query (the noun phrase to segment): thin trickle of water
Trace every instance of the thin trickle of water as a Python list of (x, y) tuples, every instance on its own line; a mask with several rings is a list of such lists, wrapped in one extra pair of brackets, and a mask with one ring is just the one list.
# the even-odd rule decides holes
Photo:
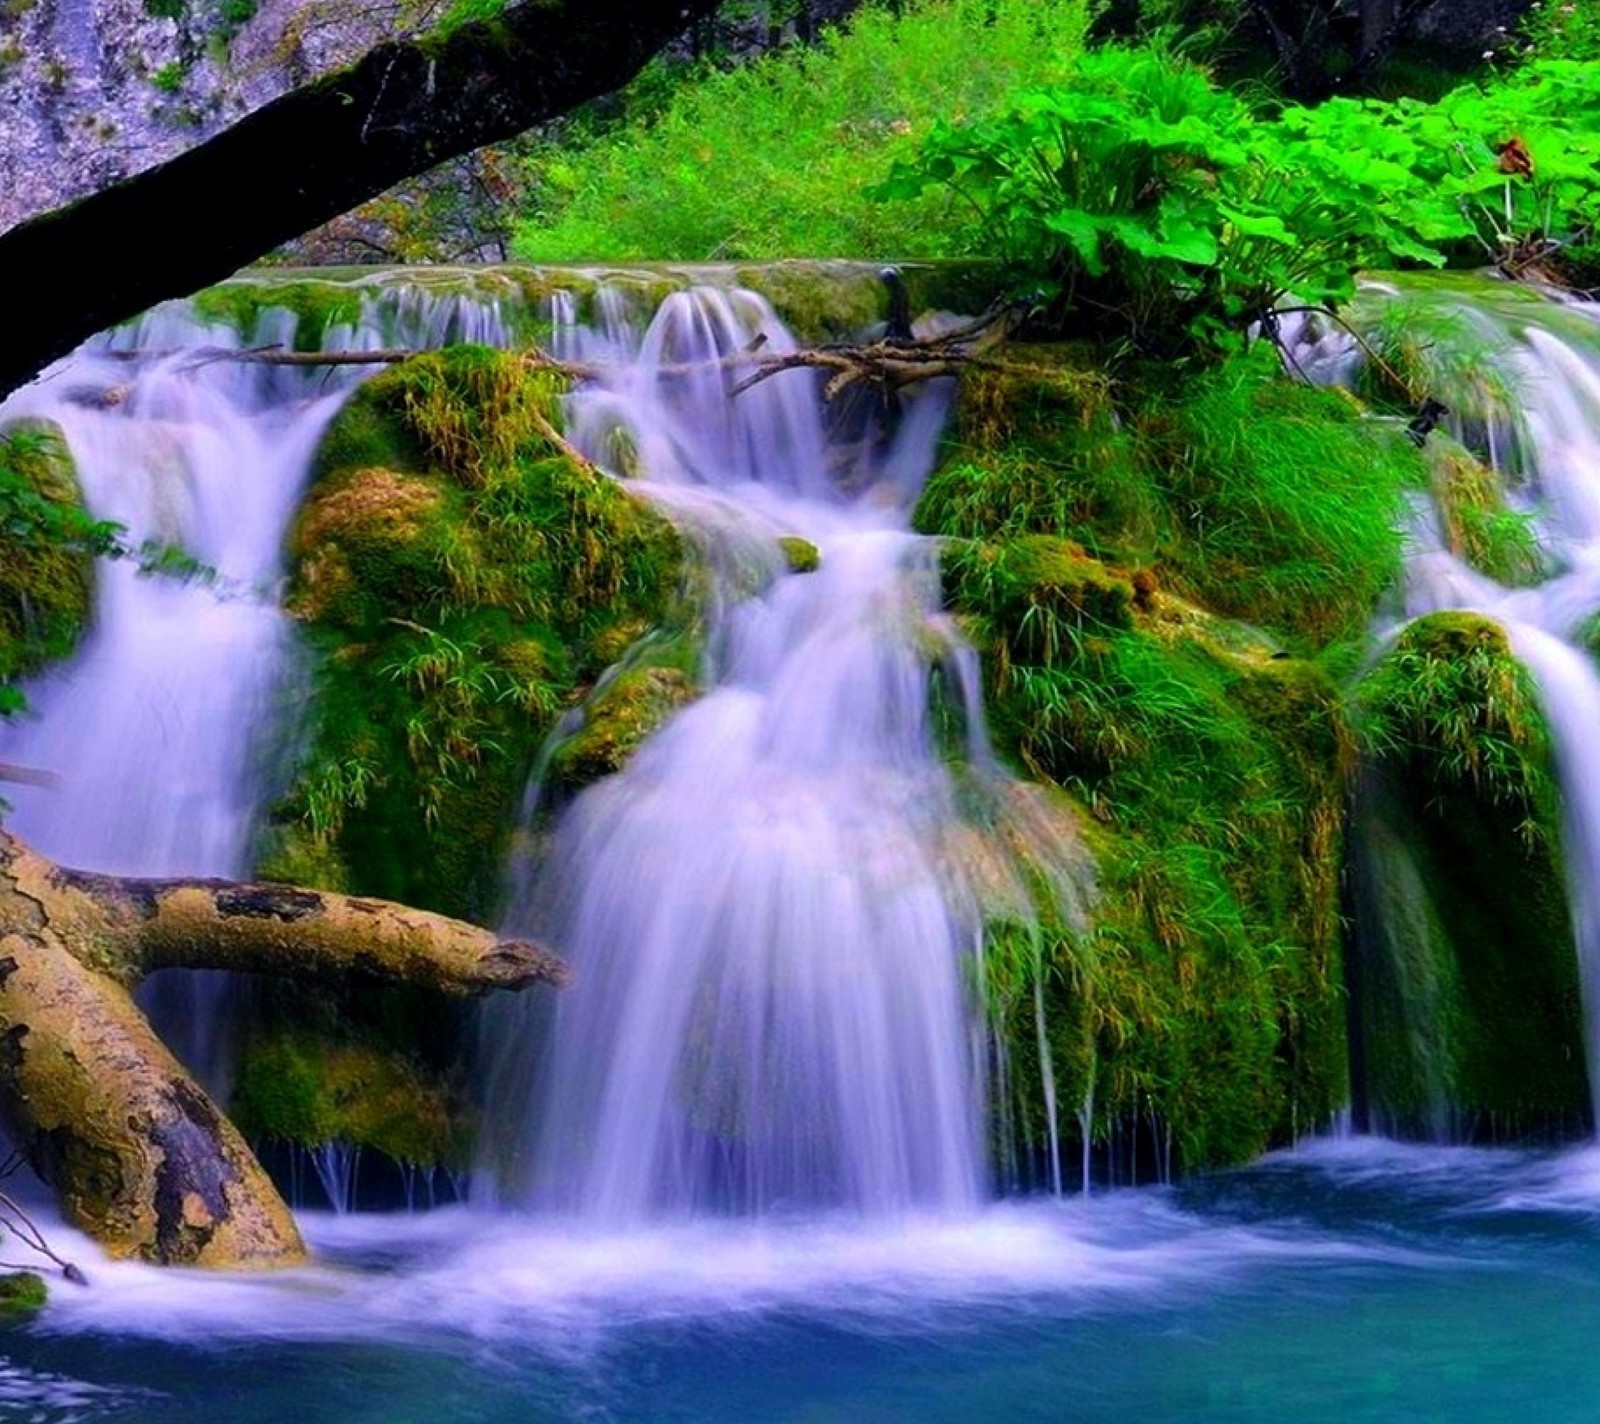
[[(758, 297), (700, 290), (669, 298), (644, 334), (568, 332), (568, 342), (618, 375), (573, 399), (569, 436), (599, 462), (626, 448), (643, 476), (633, 485), (699, 533), (714, 579), (704, 696), (656, 732), (622, 773), (589, 789), (566, 811), (534, 897), (531, 922), (572, 960), (576, 981), (557, 1003), (543, 1090), (530, 1104), (499, 1099), (496, 1112), (523, 1115), (521, 1196), (610, 1224), (713, 1209), (753, 1213), (838, 1207), (875, 1215), (913, 1209), (970, 1210), (983, 1194), (983, 1080), (968, 952), (982, 926), (981, 885), (960, 856), (958, 788), (934, 732), (929, 686), (935, 664), (969, 710), (979, 775), (992, 777), (971, 658), (940, 609), (935, 546), (908, 531), (909, 506), (931, 460), (942, 417), (942, 392), (926, 392), (886, 419), (845, 464), (828, 443), (816, 381), (794, 371), (730, 398), (726, 359), (760, 339), (763, 354), (786, 351), (791, 339)], [(821, 551), (817, 572), (786, 574), (776, 538), (798, 534)]]

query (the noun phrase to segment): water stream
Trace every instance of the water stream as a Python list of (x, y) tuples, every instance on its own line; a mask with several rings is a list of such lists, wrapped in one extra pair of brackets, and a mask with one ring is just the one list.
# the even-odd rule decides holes
[[(729, 396), (722, 360), (760, 340), (763, 352), (782, 353), (793, 341), (755, 295), (699, 289), (670, 297), (641, 336), (616, 323), (568, 337), (582, 356), (619, 374), (573, 398), (572, 437), (598, 460), (624, 448), (639, 476), (632, 486), (667, 509), (705, 545), (711, 580), (704, 695), (653, 737), (621, 773), (590, 789), (565, 815), (524, 928), (563, 946), (583, 989), (560, 998), (527, 1136), (526, 1200), (613, 1226), (665, 1215), (842, 1208), (875, 1218), (909, 1210), (972, 1211), (983, 1192), (984, 1043), (970, 968), (984, 909), (973, 866), (963, 861), (958, 785), (935, 734), (930, 675), (936, 670), (966, 720), (965, 777), (1006, 803), (983, 730), (974, 658), (941, 611), (935, 545), (909, 532), (909, 512), (939, 437), (945, 392), (928, 391), (863, 423), (853, 446), (830, 445), (817, 381), (801, 370)], [(820, 551), (816, 572), (789, 573), (778, 539), (799, 535)], [(491, 1116), (527, 1111), (502, 1092)], [(1064, 883), (1075, 867), (1069, 851), (1056, 862)]]

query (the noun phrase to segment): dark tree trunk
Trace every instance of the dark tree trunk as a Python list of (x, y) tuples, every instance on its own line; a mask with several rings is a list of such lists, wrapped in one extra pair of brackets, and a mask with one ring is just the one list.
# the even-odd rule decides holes
[(39, 295), (42, 315), (11, 324), (0, 352), (0, 396), (87, 338), (164, 300), (210, 285), (270, 250), (444, 160), (515, 134), (625, 83), (661, 48), (716, 6), (716, 0), (645, 4), (613, 0), (514, 0), (498, 18), (377, 47), (352, 66), (280, 97), (171, 161), (0, 234), (0, 270), (13, 289)]

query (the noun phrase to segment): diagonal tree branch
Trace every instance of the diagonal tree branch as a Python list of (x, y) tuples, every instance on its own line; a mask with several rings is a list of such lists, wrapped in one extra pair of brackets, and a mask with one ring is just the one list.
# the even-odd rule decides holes
[(40, 318), (11, 324), (0, 352), (0, 396), (88, 338), (168, 297), (185, 295), (221, 279), (261, 254), (446, 159), (513, 135), (622, 85), (693, 20), (714, 10), (717, 0), (629, 3), (625, 0), (513, 0), (497, 18), (380, 45), (351, 66), (278, 98), (169, 162), (0, 234), (0, 273), (17, 289), (59, 295)]

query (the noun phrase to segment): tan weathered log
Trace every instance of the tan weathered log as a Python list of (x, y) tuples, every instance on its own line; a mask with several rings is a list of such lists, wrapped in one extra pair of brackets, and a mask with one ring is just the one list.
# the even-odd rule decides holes
[(241, 1136), (153, 1033), (129, 994), (134, 983), (158, 967), (205, 967), (318, 979), (356, 975), (468, 995), (564, 979), (557, 958), (535, 945), (504, 941), (477, 927), (387, 902), (280, 886), (213, 881), (152, 881), (101, 876), (62, 869), (0, 830), (0, 1118), (41, 1177), (58, 1191), (65, 1217), (116, 1253), (161, 1263), (246, 1268), (297, 1264), (306, 1254), (292, 1217)]
[(300, 979), (362, 977), (429, 988), (453, 995), (479, 995), (498, 990), (519, 990), (535, 982), (563, 983), (567, 970), (560, 960), (535, 944), (503, 940), (481, 927), (391, 902), (271, 884), (255, 884), (215, 880), (133, 880), (57, 870), (55, 883), (62, 891), (84, 897), (105, 926), (108, 968), (138, 977), (163, 968), (208, 969), (274, 975)]
[[(73, 958), (47, 924), (0, 934), (0, 1108), (17, 1143), (40, 1176), (57, 1190), (65, 1218), (99, 1240), (112, 1253), (163, 1263), (241, 1268), (292, 1265), (305, 1260), (305, 1248), (290, 1213), (243, 1139), (155, 1036), (125, 989)], [(0, 874), (0, 900), (8, 917), (16, 908), (16, 894)]]

